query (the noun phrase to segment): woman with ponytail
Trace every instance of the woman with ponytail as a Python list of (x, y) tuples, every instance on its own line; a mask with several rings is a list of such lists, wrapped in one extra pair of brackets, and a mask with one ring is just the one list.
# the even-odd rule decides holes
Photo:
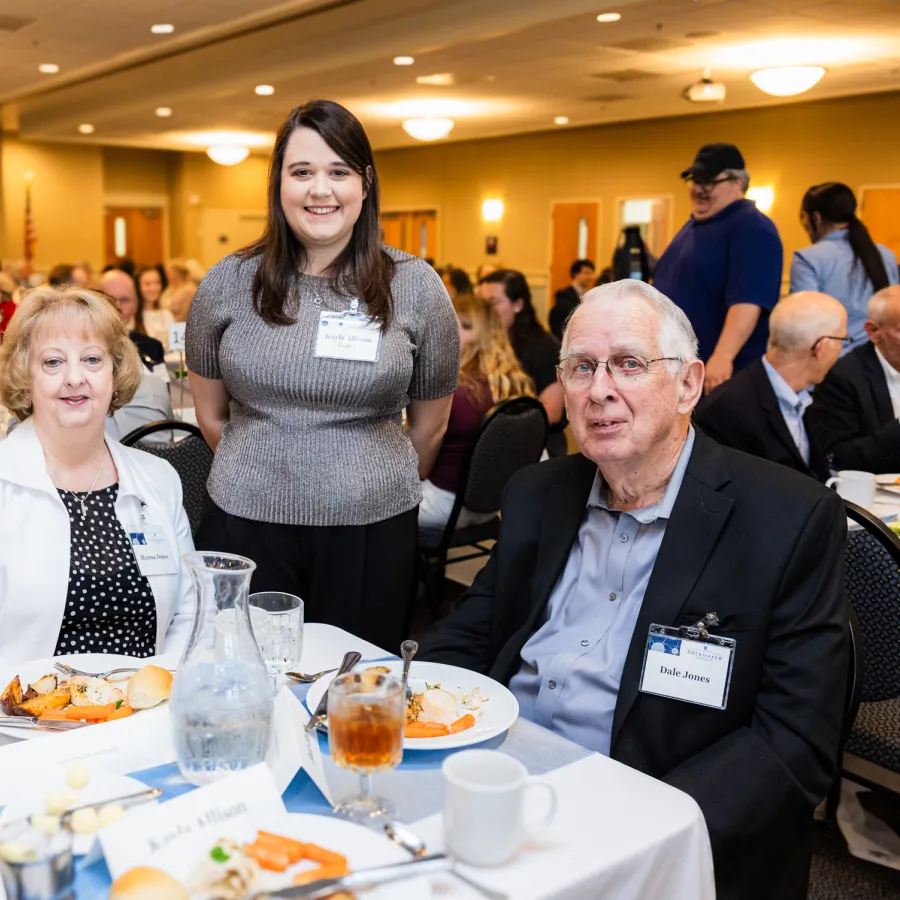
[(898, 267), (896, 257), (891, 250), (873, 241), (865, 225), (856, 215), (857, 200), (849, 187), (840, 183), (828, 182), (811, 187), (803, 197), (800, 220), (813, 243), (811, 247), (795, 252), (791, 265), (790, 292), (809, 290), (832, 295), (844, 305), (848, 313), (848, 333), (853, 341), (843, 349), (845, 353), (868, 340), (864, 329), (869, 298), (877, 291), (898, 283)]

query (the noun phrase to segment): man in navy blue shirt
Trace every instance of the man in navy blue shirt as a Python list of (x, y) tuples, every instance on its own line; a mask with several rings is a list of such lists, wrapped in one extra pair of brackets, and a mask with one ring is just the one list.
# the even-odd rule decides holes
[(757, 209), (753, 202), (743, 198), (750, 181), (741, 152), (733, 144), (717, 143), (701, 147), (693, 164), (680, 176), (688, 182), (692, 208), (691, 218), (679, 231), (658, 262), (652, 283), (685, 311), (699, 339), (700, 356), (706, 364), (704, 391), (708, 393), (734, 373), (765, 353), (768, 336), (768, 314), (778, 301), (782, 276), (783, 249), (775, 224)]

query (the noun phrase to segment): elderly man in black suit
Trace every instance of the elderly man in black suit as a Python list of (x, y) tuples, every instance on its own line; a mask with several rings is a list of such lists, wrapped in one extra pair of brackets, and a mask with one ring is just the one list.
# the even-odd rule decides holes
[(848, 342), (846, 309), (835, 299), (819, 292), (798, 292), (779, 302), (770, 316), (768, 346), (765, 356), (740, 371), (701, 401), (693, 419), (704, 432), (722, 444), (790, 467), (823, 481), (830, 476), (824, 455), (810, 438), (804, 423), (804, 415), (812, 400), (810, 389), (820, 383), (838, 359), (843, 345)]
[(831, 468), (867, 471), (878, 474), (900, 472), (900, 285), (879, 290), (869, 301), (867, 322), (864, 327), (871, 341), (853, 350), (838, 361), (815, 392), (812, 405), (806, 415), (807, 430), (825, 454)]
[(567, 287), (556, 292), (554, 305), (549, 314), (549, 320), (550, 330), (557, 339), (561, 340), (566, 321), (574, 310), (578, 307), (582, 297), (593, 284), (595, 276), (595, 265), (590, 259), (578, 259), (571, 264), (570, 269), (571, 284)]
[[(525, 717), (691, 794), (703, 811), (711, 839), (719, 900), (805, 900), (809, 871), (813, 809), (824, 797), (835, 774), (848, 656), (848, 609), (842, 587), (846, 521), (839, 496), (792, 470), (721, 446), (692, 428), (689, 417), (702, 392), (704, 369), (690, 323), (679, 308), (648, 284), (622, 280), (590, 291), (570, 321), (564, 338), (559, 373), (574, 434), (582, 452), (524, 469), (510, 481), (505, 495), (500, 535), (485, 569), (423, 646), (422, 657), (478, 670), (510, 685)], [(696, 694), (672, 674), (708, 665), (709, 682)], [(702, 619), (716, 645), (691, 643)], [(661, 633), (673, 638), (666, 655), (659, 653)], [(720, 680), (731, 656), (730, 690)]]

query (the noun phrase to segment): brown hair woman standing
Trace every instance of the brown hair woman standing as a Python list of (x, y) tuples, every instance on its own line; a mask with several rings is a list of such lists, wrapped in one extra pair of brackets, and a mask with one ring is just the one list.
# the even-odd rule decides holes
[[(197, 536), (197, 547), (241, 553), (257, 561), (251, 590), (284, 590), (303, 597), (307, 620), (334, 624), (393, 651), (403, 635), (403, 625), (414, 591), (419, 471), (428, 472), (445, 431), (458, 371), (458, 333), (452, 306), (438, 274), (424, 261), (379, 244), (379, 187), (371, 147), (360, 122), (339, 104), (319, 100), (294, 109), (277, 134), (269, 175), (267, 228), (259, 241), (219, 262), (203, 280), (192, 303), (187, 330), (187, 361), (200, 427), (216, 454), (208, 486), (211, 502)], [(406, 408), (409, 426), (404, 432), (400, 414)]]

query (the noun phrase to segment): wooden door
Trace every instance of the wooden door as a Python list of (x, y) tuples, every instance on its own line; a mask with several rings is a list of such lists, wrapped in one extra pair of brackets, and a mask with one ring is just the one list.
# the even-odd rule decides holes
[(571, 284), (570, 266), (578, 258), (589, 258), (597, 264), (597, 254), (600, 207), (599, 202), (566, 202), (553, 204), (552, 213), (552, 242), (550, 299), (557, 291)]
[(434, 210), (426, 211), (396, 211), (383, 214), (381, 222), (384, 234), (384, 243), (408, 253), (423, 258), (435, 259), (437, 251), (437, 215)]
[(106, 260), (108, 264), (114, 263), (116, 258), (124, 256), (133, 260), (136, 265), (155, 265), (164, 261), (163, 223), (163, 212), (161, 208), (116, 207), (106, 209), (105, 233), (106, 237)]
[(900, 257), (900, 186), (894, 187), (863, 188), (861, 192), (861, 203), (860, 216), (875, 241), (887, 247)]

